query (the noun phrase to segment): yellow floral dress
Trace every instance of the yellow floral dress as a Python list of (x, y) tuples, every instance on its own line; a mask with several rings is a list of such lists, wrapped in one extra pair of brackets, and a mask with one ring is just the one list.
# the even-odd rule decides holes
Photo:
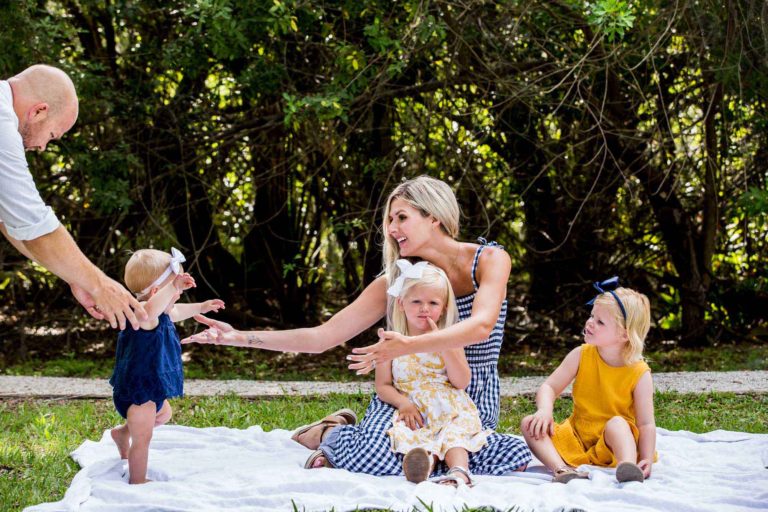
[(407, 395), (416, 406), (424, 419), (424, 427), (412, 431), (404, 422), (398, 421), (399, 412), (395, 411), (393, 417), (393, 427), (386, 432), (391, 438), (393, 451), (404, 454), (414, 448), (420, 447), (436, 455), (442, 460), (449, 449), (459, 447), (465, 448), (468, 452), (478, 452), (486, 443), (486, 438), (491, 431), (484, 431), (481, 422), (477, 408), (466, 392), (456, 388), (449, 382), (444, 361), (438, 353), (422, 353), (403, 356), (392, 361), (392, 371), (394, 387)]

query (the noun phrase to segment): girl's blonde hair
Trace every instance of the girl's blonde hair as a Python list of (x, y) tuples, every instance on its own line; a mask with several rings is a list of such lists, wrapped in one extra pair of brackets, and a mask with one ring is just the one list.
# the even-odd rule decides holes
[(632, 289), (620, 287), (613, 291), (623, 303), (626, 315), (626, 321), (614, 296), (608, 292), (600, 294), (595, 300), (594, 304), (606, 307), (611, 311), (617, 324), (627, 332), (628, 342), (623, 351), (624, 362), (628, 365), (643, 359), (644, 341), (650, 328), (650, 304), (647, 296)]
[(126, 264), (124, 275), (124, 280), (128, 289), (135, 294), (138, 294), (146, 288), (158, 278), (168, 268), (172, 257), (169, 253), (154, 249), (142, 249), (133, 253)]
[(383, 271), (387, 278), (388, 286), (392, 284), (399, 274), (399, 270), (395, 263), (400, 258), (399, 245), (391, 239), (388, 233), (390, 221), (391, 204), (396, 199), (401, 199), (420, 212), (423, 217), (432, 217), (440, 222), (440, 227), (444, 233), (454, 239), (458, 238), (459, 230), (460, 211), (455, 195), (449, 185), (443, 181), (426, 175), (423, 175), (403, 182), (390, 193), (384, 209), (382, 226), (384, 242), (383, 247)]
[[(441, 289), (443, 293), (442, 298), (445, 305), (445, 311), (437, 323), (438, 326), (441, 330), (458, 322), (458, 310), (453, 289), (447, 276), (443, 270), (431, 264), (429, 264), (424, 267), (421, 278), (407, 278), (404, 283), (402, 289), (398, 298), (404, 300), (410, 291), (416, 288), (425, 287), (432, 287)], [(409, 335), (407, 319), (404, 311), (398, 307), (393, 307), (388, 318), (388, 324), (394, 330), (405, 335)]]

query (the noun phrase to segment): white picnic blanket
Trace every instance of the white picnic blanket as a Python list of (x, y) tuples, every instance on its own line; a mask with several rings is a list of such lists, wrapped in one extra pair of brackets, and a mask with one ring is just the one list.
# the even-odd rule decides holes
[(743, 512), (768, 509), (768, 435), (718, 431), (700, 435), (687, 432), (658, 429), (659, 462), (654, 465), (652, 478), (643, 483), (617, 484), (612, 470), (589, 467), (591, 480), (574, 480), (566, 485), (549, 483), (550, 476), (534, 463), (528, 471), (504, 477), (478, 476), (475, 488), (453, 488), (432, 483), (410, 484), (402, 477), (378, 477), (333, 469), (304, 470), (302, 466), (310, 451), (291, 441), (289, 430), (263, 431), (258, 425), (244, 430), (226, 428), (194, 428), (182, 426), (164, 426), (156, 428), (150, 449), (149, 476), (154, 482), (135, 486), (127, 484), (126, 461), (121, 461), (107, 430), (99, 442), (86, 441), (71, 454), (82, 467), (61, 501), (30, 507), (26, 511), (282, 511), (350, 510), (369, 508), (390, 508), (397, 511), (426, 510), (425, 504), (436, 512), (461, 510), (464, 504), (470, 507), (491, 506), (504, 511), (516, 506), (521, 510), (547, 511), (578, 508), (590, 511), (638, 510)]

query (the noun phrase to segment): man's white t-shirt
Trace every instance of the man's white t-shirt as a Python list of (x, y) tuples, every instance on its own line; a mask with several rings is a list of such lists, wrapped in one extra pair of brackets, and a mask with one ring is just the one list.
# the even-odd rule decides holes
[(44, 203), (36, 187), (27, 163), (21, 135), (18, 130), (18, 119), (13, 109), (13, 98), (11, 88), (7, 81), (0, 81), (0, 222), (4, 223), (9, 235), (18, 240), (31, 240), (54, 231), (60, 224), (52, 209)]

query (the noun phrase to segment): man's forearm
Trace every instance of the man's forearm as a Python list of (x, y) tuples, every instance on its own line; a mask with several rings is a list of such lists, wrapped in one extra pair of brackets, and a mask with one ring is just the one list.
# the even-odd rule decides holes
[(35, 239), (21, 242), (27, 252), (20, 251), (68, 283), (78, 285), (87, 291), (92, 292), (97, 287), (100, 280), (104, 275), (82, 252), (64, 227), (60, 225), (56, 230)]
[(32, 254), (28, 250), (23, 242), (12, 237), (8, 233), (4, 223), (0, 221), (0, 231), (11, 244), (22, 254), (26, 257), (34, 261), (36, 261)]

